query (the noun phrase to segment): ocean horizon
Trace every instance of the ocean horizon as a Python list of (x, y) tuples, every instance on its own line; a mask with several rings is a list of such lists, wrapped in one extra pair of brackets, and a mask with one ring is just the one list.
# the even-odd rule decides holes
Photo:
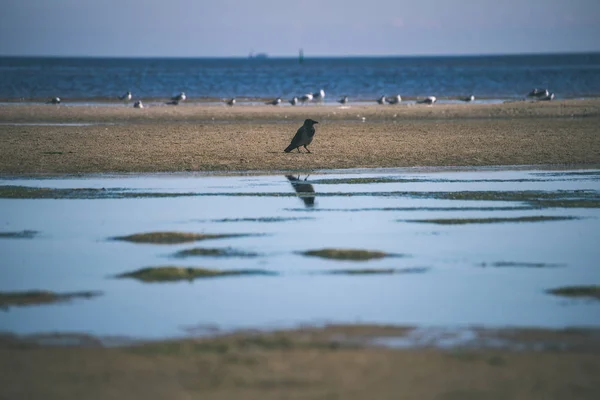
[(454, 101), (462, 97), (472, 95), (479, 101), (500, 101), (521, 100), (532, 88), (546, 88), (555, 94), (557, 99), (587, 98), (600, 97), (600, 52), (584, 53), (563, 53), (467, 55), (371, 56), (306, 56), (301, 64), (299, 57), (272, 57), (264, 54), (257, 57), (130, 57), (0, 56), (0, 102), (44, 102), (55, 96), (72, 103), (119, 103), (117, 97), (130, 90), (135, 99), (162, 103), (179, 92), (185, 92), (190, 103), (218, 101), (222, 99), (235, 97), (241, 102), (257, 102), (277, 97), (285, 100), (324, 89), (326, 93), (325, 104), (334, 104), (341, 96), (348, 96), (351, 102), (373, 102), (382, 95), (393, 96), (400, 94), (403, 99), (415, 99), (434, 95), (440, 100)]

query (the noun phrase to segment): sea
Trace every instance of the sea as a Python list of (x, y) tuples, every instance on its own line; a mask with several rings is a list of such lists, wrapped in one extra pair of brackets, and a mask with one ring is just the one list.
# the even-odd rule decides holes
[(120, 104), (116, 98), (128, 91), (132, 91), (134, 99), (163, 102), (180, 92), (186, 92), (187, 103), (204, 102), (219, 102), (223, 99), (235, 97), (239, 103), (257, 103), (278, 97), (287, 100), (323, 89), (326, 93), (325, 104), (336, 104), (340, 97), (348, 95), (350, 102), (373, 102), (382, 95), (393, 96), (400, 94), (404, 100), (413, 100), (427, 96), (436, 96), (439, 101), (456, 101), (465, 96), (474, 95), (477, 101), (498, 102), (521, 100), (534, 88), (545, 88), (554, 93), (557, 99), (591, 98), (600, 96), (600, 53), (583, 53), (579, 54), (554, 54), (475, 56), (378, 57), (292, 58), (248, 57), (241, 58), (81, 58), (59, 57), (0, 57), (0, 102), (20, 103), (44, 102), (53, 97), (60, 97), (64, 103), (81, 104)]

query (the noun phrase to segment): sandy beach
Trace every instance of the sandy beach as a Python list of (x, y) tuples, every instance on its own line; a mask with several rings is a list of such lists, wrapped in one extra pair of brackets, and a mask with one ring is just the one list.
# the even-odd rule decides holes
[[(142, 110), (127, 106), (43, 105), (0, 105), (0, 174), (55, 174), (129, 172), (232, 171), (314, 170), (322, 169), (433, 166), (546, 165), (587, 165), (600, 163), (600, 100), (568, 100), (551, 102), (517, 102), (501, 104), (454, 104), (382, 106), (377, 105), (325, 106), (270, 106), (238, 105), (231, 107), (220, 105), (185, 104), (178, 106), (151, 106)], [(305, 118), (319, 120), (316, 137), (310, 147), (312, 154), (282, 153)]]

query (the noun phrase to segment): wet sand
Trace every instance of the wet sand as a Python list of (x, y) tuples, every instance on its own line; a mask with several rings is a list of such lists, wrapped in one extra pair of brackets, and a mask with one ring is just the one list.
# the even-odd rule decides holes
[[(178, 106), (152, 106), (141, 110), (123, 106), (27, 105), (0, 105), (0, 174), (44, 174), (122, 172), (239, 171), (291, 171), (323, 169), (434, 166), (545, 165), (586, 165), (600, 162), (600, 100), (569, 100), (553, 102), (518, 102), (502, 104), (454, 104), (382, 106), (364, 105), (344, 107), (330, 106), (261, 106), (243, 105), (232, 107), (217, 105), (185, 104)], [(316, 137), (310, 147), (312, 154), (282, 153), (305, 118), (319, 120)]]
[(38, 345), (41, 340), (60, 342), (61, 336), (22, 340), (9, 336), (0, 337), (0, 397), (10, 399), (189, 399), (193, 398), (212, 399), (387, 399), (597, 399), (600, 395), (600, 349), (597, 330), (563, 330), (559, 331), (525, 330), (478, 331), (480, 339), (493, 339), (494, 346), (474, 345), (441, 349), (425, 342), (414, 348), (398, 349), (369, 345), (374, 338), (401, 338), (411, 334), (411, 328), (380, 326), (357, 326), (349, 325), (265, 333), (240, 332), (215, 338), (175, 340), (113, 348), (102, 347), (94, 338), (62, 336), (64, 342), (82, 342), (80, 347)]

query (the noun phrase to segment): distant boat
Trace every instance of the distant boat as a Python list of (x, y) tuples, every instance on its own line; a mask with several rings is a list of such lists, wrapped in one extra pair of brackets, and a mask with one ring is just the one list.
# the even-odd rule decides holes
[(416, 102), (419, 104), (426, 104), (430, 105), (434, 104), (437, 100), (435, 96), (429, 96), (424, 99)]
[(266, 59), (268, 58), (268, 54), (264, 53), (258, 53), (250, 52), (249, 57), (249, 59)]

